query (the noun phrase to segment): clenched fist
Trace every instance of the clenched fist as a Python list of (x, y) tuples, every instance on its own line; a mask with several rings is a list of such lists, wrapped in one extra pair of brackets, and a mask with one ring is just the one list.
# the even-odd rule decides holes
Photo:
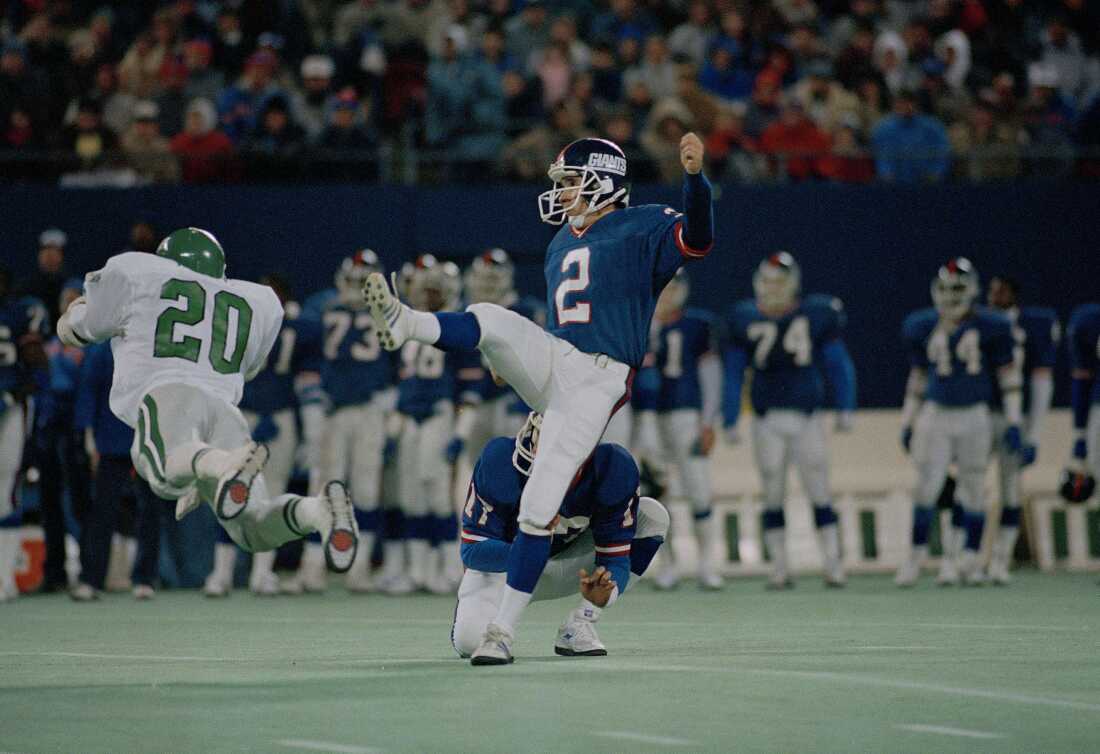
[(693, 132), (689, 132), (682, 137), (680, 143), (680, 154), (681, 162), (686, 172), (690, 174), (698, 174), (702, 169), (703, 165), (704, 147), (702, 142), (698, 136)]

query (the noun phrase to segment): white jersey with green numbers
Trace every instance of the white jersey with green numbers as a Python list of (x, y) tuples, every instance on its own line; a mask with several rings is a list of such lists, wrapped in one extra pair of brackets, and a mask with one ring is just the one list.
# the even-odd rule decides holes
[(213, 278), (190, 270), (171, 260), (150, 254), (130, 252), (112, 257), (103, 268), (85, 276), (85, 304), (71, 307), (68, 318), (76, 336), (91, 343), (111, 339), (115, 366), (110, 401), (112, 412), (132, 427), (136, 426), (139, 402), (154, 387), (172, 383), (188, 384), (236, 406), (241, 397), (244, 383), (262, 369), (281, 327), (284, 309), (271, 288), (246, 281)]

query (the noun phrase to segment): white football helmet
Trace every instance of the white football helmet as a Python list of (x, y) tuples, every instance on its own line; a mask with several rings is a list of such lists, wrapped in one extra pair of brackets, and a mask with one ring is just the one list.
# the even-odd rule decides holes
[(791, 254), (785, 251), (778, 251), (765, 258), (758, 266), (753, 278), (753, 286), (757, 304), (762, 311), (780, 311), (790, 308), (795, 302), (801, 291), (800, 268)]
[(475, 258), (466, 271), (465, 276), (466, 297), (470, 304), (487, 302), (505, 306), (515, 299), (514, 280), (514, 265), (508, 253), (503, 248), (492, 248)]
[(953, 321), (961, 320), (971, 309), (980, 293), (978, 272), (969, 260), (963, 257), (958, 257), (950, 260), (940, 268), (931, 285), (931, 296), (935, 307), (940, 316)]
[(441, 262), (431, 254), (423, 254), (403, 267), (399, 287), (405, 287), (404, 292), (413, 308), (432, 312), (453, 310), (457, 308), (461, 292), (461, 275), (458, 267), (452, 262)]
[(363, 248), (349, 257), (344, 259), (337, 271), (334, 279), (338, 294), (339, 301), (343, 304), (354, 308), (365, 308), (365, 301), (362, 292), (363, 286), (371, 272), (383, 272), (383, 268), (377, 254), (369, 248)]
[(522, 474), (529, 478), (537, 450), (541, 428), (542, 416), (536, 412), (530, 412), (526, 421), (515, 438), (515, 449), (513, 455), (513, 466)]

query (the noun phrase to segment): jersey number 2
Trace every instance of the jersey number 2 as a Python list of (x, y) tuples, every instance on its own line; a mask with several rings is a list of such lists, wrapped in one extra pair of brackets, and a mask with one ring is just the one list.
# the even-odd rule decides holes
[(555, 294), (555, 301), (558, 324), (585, 324), (591, 322), (591, 303), (584, 301), (578, 301), (569, 306), (565, 306), (565, 299), (569, 294), (582, 292), (587, 289), (590, 283), (589, 269), (590, 257), (590, 247), (580, 247), (567, 253), (562, 261), (561, 272), (565, 273), (575, 264), (577, 268), (576, 277), (564, 278), (557, 288)]
[[(198, 363), (202, 342), (200, 338), (188, 335), (177, 338), (175, 332), (176, 325), (193, 326), (200, 324), (205, 316), (206, 291), (197, 281), (170, 279), (162, 286), (160, 298), (184, 305), (182, 309), (172, 306), (165, 309), (157, 319), (153, 355), (158, 358), (178, 358)], [(208, 356), (210, 364), (219, 374), (231, 374), (239, 372), (249, 338), (253, 313), (251, 307), (244, 298), (223, 290), (215, 294), (211, 328), (212, 338)], [(229, 336), (231, 311), (236, 313), (236, 325), (231, 354), (226, 355)]]

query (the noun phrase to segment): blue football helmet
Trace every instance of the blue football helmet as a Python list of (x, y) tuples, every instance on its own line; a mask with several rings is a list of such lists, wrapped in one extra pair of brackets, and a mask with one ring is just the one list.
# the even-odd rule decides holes
[(793, 256), (785, 251), (778, 251), (765, 258), (758, 266), (753, 278), (753, 287), (758, 307), (765, 311), (780, 311), (790, 308), (801, 292), (800, 268)]
[[(629, 186), (626, 155), (619, 146), (609, 140), (596, 138), (582, 138), (566, 146), (549, 167), (548, 174), (555, 186), (539, 196), (540, 217), (545, 222), (559, 226), (568, 219), (574, 227), (582, 227), (585, 216), (616, 203), (626, 206), (629, 202)], [(568, 212), (580, 206), (582, 201), (586, 203), (584, 211), (571, 217)], [(565, 192), (572, 193), (567, 202), (563, 202), (562, 197)]]
[(935, 308), (942, 317), (951, 320), (960, 320), (971, 310), (980, 293), (978, 272), (969, 260), (963, 257), (959, 257), (950, 260), (940, 268), (931, 286), (931, 295)]

